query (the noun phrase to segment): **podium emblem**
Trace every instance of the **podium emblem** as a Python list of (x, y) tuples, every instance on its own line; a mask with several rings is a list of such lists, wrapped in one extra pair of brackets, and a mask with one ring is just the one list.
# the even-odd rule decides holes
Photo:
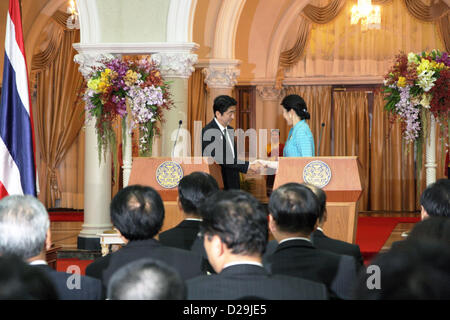
[(156, 179), (159, 185), (166, 189), (170, 189), (178, 186), (179, 182), (183, 177), (183, 171), (181, 166), (177, 162), (171, 161), (165, 161), (159, 165), (156, 171)]
[(309, 163), (304, 167), (303, 172), (303, 179), (305, 183), (311, 184), (321, 188), (325, 187), (329, 183), (331, 179), (331, 170), (329, 166), (324, 162), (319, 160), (316, 160)]

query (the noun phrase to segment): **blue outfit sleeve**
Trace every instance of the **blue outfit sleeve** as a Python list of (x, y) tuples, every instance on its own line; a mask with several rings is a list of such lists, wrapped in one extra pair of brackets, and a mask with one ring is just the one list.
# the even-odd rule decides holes
[(308, 125), (305, 122), (305, 124), (299, 127), (297, 131), (296, 129), (292, 138), (300, 157), (313, 157), (315, 152), (314, 151), (314, 142), (313, 137)]

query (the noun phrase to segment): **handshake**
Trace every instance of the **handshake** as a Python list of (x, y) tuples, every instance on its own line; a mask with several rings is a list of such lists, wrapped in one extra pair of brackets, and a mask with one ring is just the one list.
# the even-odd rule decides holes
[(269, 161), (258, 159), (253, 161), (249, 163), (248, 173), (253, 174), (263, 174), (263, 173), (267, 174), (267, 170), (265, 169), (273, 169), (270, 171), (275, 171), (272, 173), (273, 175), (278, 167), (278, 162), (276, 161)]

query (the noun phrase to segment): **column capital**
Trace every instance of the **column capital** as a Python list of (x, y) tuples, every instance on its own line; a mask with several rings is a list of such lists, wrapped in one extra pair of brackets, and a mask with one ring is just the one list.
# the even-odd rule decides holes
[(256, 89), (258, 93), (263, 100), (278, 100), (281, 94), (282, 89), (278, 89), (273, 85), (259, 85), (261, 86), (257, 86)]
[(82, 75), (86, 79), (91, 75), (96, 67), (101, 67), (101, 62), (108, 59), (112, 59), (118, 55), (111, 54), (107, 53), (95, 52), (91, 52), (87, 53), (80, 53), (75, 55), (74, 60), (79, 66), (79, 70)]
[(162, 75), (166, 77), (189, 78), (191, 74), (196, 70), (194, 66), (197, 61), (198, 57), (197, 55), (189, 52), (159, 52), (151, 55), (152, 60), (156, 62), (159, 66), (161, 70)]
[(199, 66), (203, 67), (202, 71), (205, 76), (205, 82), (209, 88), (220, 88), (229, 89), (234, 87), (240, 74), (239, 66), (240, 62), (239, 60), (216, 59), (212, 59), (206, 62), (202, 62)]

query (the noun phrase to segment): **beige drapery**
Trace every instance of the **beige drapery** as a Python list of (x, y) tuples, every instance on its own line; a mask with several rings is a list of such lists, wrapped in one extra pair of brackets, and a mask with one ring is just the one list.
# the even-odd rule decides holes
[(369, 152), (370, 148), (369, 141), (369, 115), (367, 93), (364, 91), (333, 91), (334, 109), (334, 156), (357, 156), (360, 163), (361, 169), (360, 173), (363, 190), (362, 194), (358, 202), (357, 210), (364, 211), (368, 209), (369, 164), (370, 166)]
[[(382, 8), (382, 29), (373, 31), (361, 32), (359, 25), (351, 25), (348, 14), (343, 14), (351, 9), (352, 2), (348, 3), (340, 15), (331, 23), (320, 25), (316, 24), (312, 25), (308, 44), (301, 58), (292, 66), (285, 68), (285, 75), (287, 79), (308, 77), (317, 79), (323, 77), (349, 78), (354, 77), (378, 77), (381, 84), (381, 78), (385, 75), (392, 65), (393, 57), (401, 51), (408, 52), (419, 52), (425, 50), (437, 49), (444, 50), (445, 48), (437, 30), (436, 24), (421, 21), (409, 14), (403, 1), (398, 0), (390, 2)], [(295, 39), (289, 39), (288, 45)]]
[(61, 181), (58, 171), (58, 167), (76, 138), (84, 122), (84, 117), (82, 116), (83, 106), (78, 96), (79, 90), (84, 80), (78, 70), (78, 66), (72, 61), (75, 54), (72, 44), (79, 41), (79, 31), (66, 29), (65, 23), (68, 15), (61, 12), (56, 12), (47, 26), (51, 35), (46, 48), (33, 56), (32, 65), (32, 77), (35, 77), (37, 91), (36, 95), (35, 118), (41, 161), (39, 173), (40, 191), (39, 199), (48, 207), (54, 207), (57, 199), (61, 199)]
[(302, 17), (305, 18), (301, 20), (298, 28), (297, 39), (294, 45), (288, 50), (281, 52), (279, 59), (279, 67), (277, 75), (277, 87), (280, 87), (283, 79), (283, 69), (296, 63), (301, 58), (305, 48), (307, 45), (311, 28), (311, 23), (323, 24), (328, 23), (338, 16), (344, 5), (346, 0), (332, 0), (329, 4), (323, 7), (315, 6), (310, 4), (306, 5), (302, 12)]
[[(420, 51), (428, 46), (422, 45), (430, 38), (434, 38), (433, 34), (424, 34), (422, 38), (412, 41), (412, 44), (420, 45), (420, 50), (415, 50), (411, 48), (401, 40), (411, 36), (407, 21), (403, 21), (401, 16), (392, 12), (393, 8), (397, 10), (406, 8), (416, 19), (435, 22), (445, 48), (449, 51), (450, 32), (449, 9), (447, 5), (441, 1), (430, 6), (423, 4), (421, 0), (405, 0), (399, 1), (385, 0), (373, 1), (373, 4), (388, 5), (389, 11), (385, 12), (387, 8), (383, 7), (382, 12), (382, 22), (386, 30), (382, 30), (368, 38), (369, 43), (365, 43), (361, 48), (353, 48), (347, 46), (352, 43), (362, 43), (361, 39), (354, 39), (342, 38), (343, 34), (332, 34), (328, 32), (318, 37), (323, 37), (328, 34), (330, 39), (317, 38), (318, 34), (312, 34), (314, 30), (311, 24), (315, 22), (315, 26), (327, 25), (335, 19), (340, 21), (341, 29), (348, 20), (348, 16), (338, 13), (350, 11), (353, 2), (332, 0), (327, 6), (314, 6), (310, 4), (304, 8), (298, 21), (298, 28), (296, 39), (293, 44), (286, 39), (285, 46), (289, 45), (288, 49), (280, 53), (279, 66), (277, 77), (277, 86), (280, 87), (286, 69), (291, 68), (296, 64), (306, 55), (306, 48), (317, 59), (317, 48), (309, 48), (315, 45), (308, 40), (315, 39), (323, 43), (327, 43), (331, 40), (336, 43), (339, 38), (339, 49), (330, 45), (323, 49), (323, 55), (328, 56), (333, 55), (337, 58), (343, 58), (350, 62), (358, 59), (359, 51), (370, 46), (378, 45), (367, 50), (370, 54), (376, 54), (373, 59), (369, 59), (368, 64), (373, 66), (375, 73), (368, 70), (342, 70), (342, 74), (348, 75), (354, 71), (359, 75), (380, 75), (378, 71), (386, 69), (381, 60), (387, 60), (400, 50), (409, 51)], [(318, 61), (324, 71), (339, 74), (339, 70), (334, 70), (328, 65), (324, 66), (322, 61)], [(307, 66), (300, 66), (301, 71), (311, 77), (311, 70), (307, 70)], [(303, 76), (293, 69), (286, 77), (297, 76)], [(400, 41), (393, 38), (403, 33), (408, 31), (408, 37), (399, 37)], [(343, 31), (347, 36), (352, 34), (347, 26)], [(432, 43), (430, 49), (440, 48)], [(386, 19), (393, 25), (386, 25)], [(366, 63), (365, 59), (359, 59)]]
[(194, 121), (202, 121), (202, 128), (207, 124), (208, 119), (206, 119), (206, 107), (207, 109), (205, 77), (203, 74), (201, 69), (196, 69), (191, 75), (188, 82), (188, 129), (192, 138), (191, 143), (191, 154), (194, 154), (195, 141), (200, 141), (202, 137), (196, 137), (194, 130)]
[(372, 124), (371, 147), (370, 190), (370, 209), (374, 211), (416, 211), (415, 173), (413, 148), (408, 152), (404, 139), (402, 139), (401, 122), (390, 123), (389, 116), (384, 110), (385, 103), (382, 92), (378, 90), (374, 95), (373, 118)]
[[(414, 156), (414, 146), (406, 144), (402, 136), (401, 123), (398, 121), (393, 122), (389, 120), (389, 116), (384, 110), (385, 103), (382, 92), (376, 90), (374, 98), (371, 146), (370, 193), (370, 209), (376, 211), (409, 211), (420, 210), (420, 195), (426, 187), (426, 180), (425, 169), (421, 169), (421, 176), (416, 180), (416, 174)], [(441, 135), (440, 128), (436, 128), (436, 156), (437, 168), (436, 175), (437, 179), (445, 177), (444, 159), (446, 148), (441, 146)], [(423, 146), (422, 159), (422, 168), (425, 161), (425, 146)], [(416, 185), (416, 181), (421, 183)]]

